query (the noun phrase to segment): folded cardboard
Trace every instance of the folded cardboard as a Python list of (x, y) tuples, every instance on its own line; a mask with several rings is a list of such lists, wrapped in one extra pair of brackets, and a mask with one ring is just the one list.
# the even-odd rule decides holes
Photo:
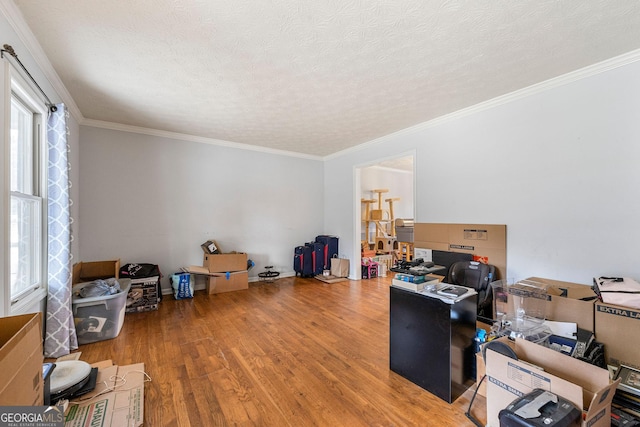
[(38, 406), (44, 404), (43, 355), (41, 313), (36, 313), (0, 318), (0, 406)]
[(601, 302), (596, 302), (595, 307), (595, 340), (604, 344), (605, 356), (607, 364), (615, 366), (622, 364), (640, 369), (640, 310)]
[(191, 265), (187, 267), (182, 267), (181, 270), (182, 272), (194, 274), (199, 275), (203, 275), (210, 276), (219, 273), (211, 273), (206, 267)]
[(594, 306), (597, 296), (590, 286), (580, 284), (537, 277), (531, 277), (525, 280), (540, 283), (547, 289), (548, 300), (546, 306), (546, 318), (550, 320), (575, 323), (582, 329), (594, 332)]
[(91, 392), (78, 398), (74, 399), (74, 403), (69, 406), (65, 414), (65, 427), (80, 427), (91, 426), (114, 427), (126, 426), (137, 427), (143, 425), (144, 409), (144, 388), (145, 376), (143, 363), (121, 366), (115, 365), (110, 361), (104, 361), (91, 365), (98, 368), (98, 376), (96, 382), (96, 388)]
[(328, 284), (343, 282), (348, 280), (347, 278), (343, 277), (339, 277), (331, 275), (326, 276), (322, 275), (316, 275), (315, 278), (325, 283), (330, 283)]
[(506, 225), (484, 224), (460, 224), (438, 223), (414, 223), (414, 247), (418, 248), (472, 254), (484, 262), (495, 266), (497, 271), (497, 278), (505, 277), (506, 271)]
[(534, 343), (518, 339), (511, 341), (505, 338), (499, 339), (511, 345), (517, 356), (517, 360), (489, 349), (486, 352), (486, 383), (487, 425), (491, 427), (499, 427), (498, 415), (500, 410), (506, 408), (512, 401), (538, 388), (546, 390), (563, 397), (583, 410), (582, 426), (597, 427), (609, 427), (611, 420), (610, 412), (612, 399), (618, 382), (610, 383), (608, 371)]
[(231, 272), (247, 270), (247, 262), (248, 258), (246, 253), (222, 253), (220, 254), (204, 254), (204, 259), (203, 266), (207, 268), (209, 272)]
[(240, 271), (224, 273), (220, 273), (216, 275), (209, 275), (208, 282), (206, 288), (208, 294), (213, 294), (248, 289), (248, 271)]
[(89, 282), (97, 279), (114, 278), (112, 277), (119, 278), (120, 260), (116, 259), (117, 260), (111, 260), (87, 262), (79, 262), (73, 265), (72, 274), (72, 284), (75, 284), (83, 282)]
[[(480, 351), (476, 355), (476, 382), (475, 386), (477, 390), (476, 393), (481, 396), (486, 397), (486, 377), (483, 381), (482, 379), (486, 373), (486, 369), (484, 360)], [(479, 382), (482, 381), (482, 383)]]

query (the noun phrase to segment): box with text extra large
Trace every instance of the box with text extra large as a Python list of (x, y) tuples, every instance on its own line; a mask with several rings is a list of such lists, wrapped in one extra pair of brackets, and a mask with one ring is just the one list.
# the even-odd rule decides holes
[(0, 406), (38, 406), (43, 405), (44, 399), (43, 361), (42, 328), (41, 313), (36, 313), (0, 318)]
[(549, 391), (570, 401), (583, 411), (582, 427), (609, 427), (611, 422), (611, 403), (618, 381), (611, 384), (608, 371), (540, 345), (524, 340), (518, 339), (511, 341), (506, 338), (499, 338), (514, 348), (517, 359), (511, 358), (488, 348), (486, 352), (486, 380), (487, 425), (491, 427), (499, 427), (499, 412), (516, 399), (523, 396), (537, 388)]
[(595, 336), (597, 341), (604, 344), (606, 362), (610, 365), (616, 366), (624, 364), (640, 370), (640, 309), (637, 309), (600, 302), (595, 303)]
[(414, 223), (414, 248), (427, 249), (471, 254), (479, 261), (496, 266), (497, 278), (505, 278), (507, 266), (506, 261), (506, 225), (492, 224), (462, 224), (440, 223)]

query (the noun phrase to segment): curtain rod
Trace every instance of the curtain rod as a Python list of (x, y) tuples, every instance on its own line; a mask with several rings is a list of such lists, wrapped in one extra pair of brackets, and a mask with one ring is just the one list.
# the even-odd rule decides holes
[(57, 107), (51, 102), (49, 98), (33, 77), (19, 59), (12, 46), (7, 44), (3, 44), (3, 49), (0, 49), (0, 57), (4, 59), (4, 54), (5, 52), (12, 56), (18, 63), (36, 87), (41, 93), (45, 98), (47, 102), (47, 106), (51, 112), (57, 112)]

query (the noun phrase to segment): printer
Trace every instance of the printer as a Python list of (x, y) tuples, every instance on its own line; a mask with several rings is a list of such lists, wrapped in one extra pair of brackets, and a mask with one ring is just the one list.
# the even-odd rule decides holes
[(571, 402), (549, 391), (538, 389), (534, 389), (533, 391), (515, 400), (504, 409), (499, 412), (499, 417), (500, 427), (557, 427), (580, 426), (582, 419), (581, 415), (582, 411)]

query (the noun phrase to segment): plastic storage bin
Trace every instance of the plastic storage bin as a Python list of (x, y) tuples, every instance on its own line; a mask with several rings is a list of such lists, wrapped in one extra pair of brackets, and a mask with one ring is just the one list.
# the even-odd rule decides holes
[(73, 295), (72, 304), (72, 308), (78, 341), (79, 344), (85, 344), (114, 338), (118, 336), (124, 322), (127, 295), (129, 291), (131, 283), (131, 279), (118, 279), (121, 290), (117, 294), (103, 296), (83, 298), (77, 296), (78, 292), (85, 286), (92, 282), (81, 283), (73, 286), (72, 291)]
[(491, 283), (494, 301), (494, 314), (502, 329), (502, 333), (513, 338), (521, 338), (538, 343), (544, 343), (551, 334), (551, 330), (544, 324), (546, 318), (547, 288), (546, 284), (526, 279), (509, 285), (504, 279)]

